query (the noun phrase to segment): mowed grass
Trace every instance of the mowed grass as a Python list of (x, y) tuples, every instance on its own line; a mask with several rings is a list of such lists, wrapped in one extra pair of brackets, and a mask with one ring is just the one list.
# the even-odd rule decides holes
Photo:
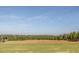
[[(43, 40), (43, 42), (42, 42), (42, 40), (40, 41), (40, 40), (37, 40), (37, 41), (36, 40), (33, 40), (32, 42), (30, 39), (29, 41), (22, 41), (22, 42), (21, 41), (10, 41), (5, 43), (0, 43), (0, 53), (79, 53), (79, 42), (64, 42), (64, 41), (61, 42), (61, 41), (59, 41), (57, 42), (57, 41), (52, 40), (50, 41), (50, 40), (46, 41)], [(29, 42), (31, 41), (32, 43)], [(50, 43), (50, 42), (52, 42)], [(35, 42), (36, 41), (36, 42)], [(49, 41), (49, 42), (48, 42)], [(34, 43), (33, 43), (34, 42)], [(41, 42), (42, 42), (42, 43)], [(44, 42), (44, 43), (43, 43)], [(56, 43), (55, 42), (56, 42)], [(60, 42), (60, 43), (59, 43)]]

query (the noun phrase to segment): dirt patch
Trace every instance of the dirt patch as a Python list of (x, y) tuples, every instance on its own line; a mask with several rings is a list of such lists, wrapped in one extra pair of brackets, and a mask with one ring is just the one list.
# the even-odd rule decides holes
[(6, 44), (54, 44), (57, 43), (55, 44), (60, 43), (65, 43), (69, 41), (59, 40), (25, 40), (23, 41), (10, 41), (3, 43)]

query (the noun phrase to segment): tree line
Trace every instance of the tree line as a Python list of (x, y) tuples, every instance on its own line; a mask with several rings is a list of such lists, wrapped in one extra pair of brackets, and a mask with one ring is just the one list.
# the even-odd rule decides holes
[[(79, 41), (79, 32), (72, 32), (70, 33), (61, 35), (0, 35), (0, 37), (2, 36), (4, 38), (5, 37), (7, 37), (8, 41), (12, 41), (23, 40), (61, 40), (74, 41)], [(2, 38), (1, 37), (0, 39), (1, 41)]]
[(61, 40), (74, 41), (79, 41), (79, 32), (71, 32), (71, 33), (59, 35), (39, 35), (35, 36), (37, 35), (33, 36), (33, 35), (29, 37), (30, 39), (35, 40), (33, 39), (42, 40)]

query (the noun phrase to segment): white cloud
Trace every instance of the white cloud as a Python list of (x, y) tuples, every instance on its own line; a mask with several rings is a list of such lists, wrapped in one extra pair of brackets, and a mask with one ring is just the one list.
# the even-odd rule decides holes
[[(6, 32), (6, 33), (21, 33), (21, 32), (24, 32), (24, 33), (32, 33), (32, 32), (38, 32), (36, 30), (38, 30), (39, 28), (42, 28), (42, 27), (39, 27), (41, 24), (42, 26), (47, 26), (45, 24), (48, 24), (46, 22), (48, 22), (48, 18), (49, 18), (46, 14), (43, 14), (43, 15), (36, 15), (36, 16), (32, 16), (32, 17), (20, 17), (20, 16), (16, 16), (16, 15), (2, 15), (0, 16), (0, 27), (1, 29), (0, 29), (0, 32)], [(42, 29), (39, 29), (42, 30)], [(45, 24), (44, 23), (45, 23)], [(43, 24), (43, 25), (42, 25)], [(39, 27), (39, 28), (38, 27)], [(38, 28), (38, 29), (37, 28)]]

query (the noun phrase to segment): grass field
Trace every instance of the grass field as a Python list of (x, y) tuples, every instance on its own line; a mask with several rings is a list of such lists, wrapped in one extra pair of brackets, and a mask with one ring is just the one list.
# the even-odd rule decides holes
[(0, 53), (65, 53), (63, 52), (67, 53), (71, 53), (76, 52), (74, 53), (79, 53), (79, 42), (71, 42), (60, 40), (26, 40), (24, 41), (9, 41), (4, 43), (0, 43)]

